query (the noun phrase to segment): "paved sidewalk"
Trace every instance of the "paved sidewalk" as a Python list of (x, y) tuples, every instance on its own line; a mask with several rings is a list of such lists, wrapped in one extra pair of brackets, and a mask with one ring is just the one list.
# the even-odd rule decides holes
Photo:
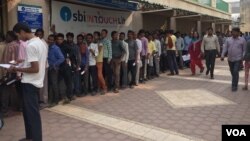
[[(241, 90), (243, 83), (243, 70), (241, 76), (239, 91), (235, 93), (231, 92), (231, 77), (226, 62), (217, 61), (215, 73), (215, 80), (211, 80), (203, 74), (192, 77), (189, 69), (183, 70), (179, 76), (168, 76), (162, 73), (161, 77), (148, 82), (133, 89), (127, 89), (117, 94), (110, 93), (104, 96), (88, 96), (74, 101), (69, 105), (56, 107), (51, 109), (42, 110), (43, 132), (44, 141), (66, 141), (70, 140), (81, 141), (116, 141), (155, 140), (196, 140), (217, 141), (221, 141), (221, 124), (250, 124), (250, 91), (245, 92)], [(6, 125), (4, 129), (0, 132), (0, 141), (14, 141), (24, 137), (24, 130), (22, 117), (19, 113), (18, 115), (5, 119)], [(117, 126), (120, 122), (125, 122), (127, 125)], [(136, 125), (127, 126), (132, 123)]]

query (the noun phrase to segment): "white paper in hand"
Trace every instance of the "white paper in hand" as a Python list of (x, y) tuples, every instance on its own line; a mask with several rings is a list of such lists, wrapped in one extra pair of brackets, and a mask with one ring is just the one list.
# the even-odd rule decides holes
[(0, 64), (0, 67), (8, 69), (9, 68), (13, 65), (9, 64)]
[(81, 75), (84, 75), (85, 71), (83, 71), (82, 70)]

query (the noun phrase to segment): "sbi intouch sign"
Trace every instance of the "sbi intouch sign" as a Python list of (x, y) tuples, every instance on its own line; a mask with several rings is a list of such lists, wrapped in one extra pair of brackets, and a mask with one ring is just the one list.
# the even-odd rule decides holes
[(102, 15), (101, 12), (97, 11), (96, 12), (96, 13), (89, 12), (83, 9), (79, 9), (75, 11), (73, 11), (67, 6), (62, 6), (60, 10), (60, 16), (63, 21), (68, 22), (72, 20), (72, 21), (77, 22), (83, 22), (97, 24), (108, 24), (121, 25), (125, 24), (126, 19), (125, 19), (124, 15), (123, 17), (122, 15), (117, 17), (117, 16), (106, 15)]
[(52, 7), (51, 24), (55, 24), (57, 32), (60, 32), (65, 33), (70, 31), (76, 34), (78, 34), (82, 32), (88, 32), (92, 33), (95, 31), (99, 31), (104, 28), (110, 31), (114, 30), (121, 31), (126, 31), (130, 29), (132, 29), (132, 19), (133, 17), (131, 12), (125, 12), (110, 10), (99, 8), (95, 8), (83, 5), (79, 5), (63, 2), (56, 1), (52, 1)]

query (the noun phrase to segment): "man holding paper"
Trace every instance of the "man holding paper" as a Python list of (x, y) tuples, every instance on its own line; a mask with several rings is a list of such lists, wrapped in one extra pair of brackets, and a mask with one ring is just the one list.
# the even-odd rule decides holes
[(39, 89), (43, 87), (43, 81), (45, 76), (46, 60), (47, 62), (48, 51), (47, 46), (39, 38), (34, 36), (31, 31), (31, 30), (26, 24), (22, 23), (18, 23), (14, 26), (13, 30), (18, 36), (20, 40), (27, 41), (26, 54), (27, 56), (24, 61), (24, 65), (23, 68), (10, 67), (7, 71), (14, 72), (22, 72), (23, 74), (22, 81), (21, 79), (22, 84), (23, 96), (23, 113), (26, 135), (26, 136), (24, 140), (42, 141), (42, 127), (40, 114), (39, 107), (38, 99), (37, 95), (39, 94)]

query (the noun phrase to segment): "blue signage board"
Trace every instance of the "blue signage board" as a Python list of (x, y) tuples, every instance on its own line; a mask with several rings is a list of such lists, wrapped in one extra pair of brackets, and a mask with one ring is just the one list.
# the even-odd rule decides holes
[(126, 10), (136, 11), (137, 9), (137, 3), (128, 2), (127, 0), (77, 0), (79, 1), (87, 3), (95, 4), (99, 5), (113, 8), (117, 8), (121, 9)]
[(23, 5), (18, 5), (18, 22), (24, 22), (28, 24), (32, 30), (32, 32), (36, 32), (34, 31), (39, 28), (43, 28), (43, 20), (42, 7), (37, 6)]

